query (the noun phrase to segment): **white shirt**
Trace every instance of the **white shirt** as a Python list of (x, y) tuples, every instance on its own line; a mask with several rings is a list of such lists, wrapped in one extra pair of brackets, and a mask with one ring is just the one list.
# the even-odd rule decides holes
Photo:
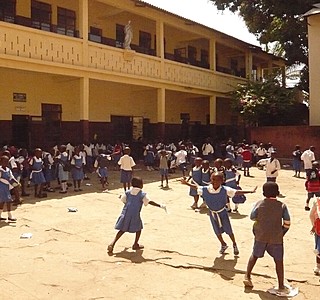
[(214, 153), (214, 149), (211, 144), (207, 143), (205, 143), (204, 145), (203, 143), (202, 150), (202, 154), (205, 155), (213, 154)]
[(301, 158), (301, 159), (304, 163), (304, 168), (307, 169), (312, 169), (312, 162), (315, 161), (315, 157), (314, 152), (309, 149), (307, 150), (306, 150), (302, 153)]
[[(271, 158), (267, 158), (269, 159), (266, 159), (266, 177), (272, 177), (274, 178), (278, 176), (278, 172), (281, 168), (279, 160), (275, 158), (271, 161)], [(275, 170), (277, 171), (272, 174), (270, 173), (273, 171)]]
[(183, 163), (186, 163), (187, 152), (185, 150), (181, 150), (179, 151), (174, 154), (176, 158), (176, 164), (179, 165)]
[[(229, 187), (227, 186), (223, 186), (225, 189), (227, 193), (227, 194), (230, 198), (234, 197), (237, 190)], [(214, 189), (212, 185), (213, 184), (209, 184), (208, 188), (208, 192), (212, 194), (218, 194), (221, 190), (222, 186), (221, 185), (218, 189)], [(203, 192), (203, 186), (199, 186), (197, 189), (197, 191), (198, 195), (202, 196)]]
[(136, 165), (132, 157), (126, 154), (119, 158), (118, 165), (120, 165), (120, 169), (127, 171), (131, 171), (134, 166)]
[[(132, 187), (130, 190), (130, 194), (135, 195), (137, 195), (140, 191), (141, 189), (136, 187)], [(143, 203), (145, 206), (149, 204), (150, 200), (147, 196), (146, 194), (143, 199), (142, 198)], [(126, 204), (127, 200), (126, 194), (123, 194), (120, 200), (125, 204)]]

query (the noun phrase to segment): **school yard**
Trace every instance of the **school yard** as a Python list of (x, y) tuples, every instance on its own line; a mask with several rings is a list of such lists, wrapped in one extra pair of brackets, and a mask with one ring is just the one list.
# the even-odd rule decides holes
[[(159, 176), (157, 171), (142, 171), (141, 168), (134, 173), (144, 179), (144, 189), (154, 201), (167, 204), (169, 214), (158, 208), (151, 206), (144, 207), (142, 211), (144, 226), (140, 242), (146, 247), (142, 252), (131, 250), (134, 234), (125, 234), (116, 245), (112, 257), (107, 254), (106, 247), (115, 235), (114, 225), (122, 208), (122, 204), (118, 196), (123, 192), (119, 183), (119, 172), (113, 170), (109, 180), (110, 193), (101, 193), (101, 186), (93, 173), (90, 181), (84, 181), (83, 193), (70, 192), (62, 197), (58, 192), (49, 194), (48, 198), (35, 200), (31, 197), (25, 197), (25, 203), (13, 212), (18, 219), (17, 224), (0, 222), (1, 237), (0, 254), (1, 260), (0, 299), (182, 299), (276, 299), (266, 291), (276, 284), (274, 264), (269, 256), (258, 261), (253, 273), (254, 289), (245, 291), (242, 281), (253, 243), (252, 222), (248, 216), (255, 201), (262, 198), (261, 187), (265, 180), (265, 172), (252, 167), (252, 177), (242, 177), (241, 184), (243, 190), (258, 186), (257, 194), (248, 194), (246, 203), (240, 206), (239, 214), (231, 214), (232, 223), (238, 243), (240, 255), (236, 258), (229, 247), (226, 255), (219, 255), (220, 246), (214, 234), (206, 212), (195, 212), (190, 207), (192, 200), (188, 193), (188, 187), (181, 185), (176, 179), (180, 174), (170, 175), (170, 190), (159, 189)], [(282, 192), (286, 197), (282, 199), (288, 206), (292, 219), (292, 227), (285, 237), (285, 276), (292, 286), (299, 287), (299, 295), (293, 299), (318, 299), (320, 288), (319, 278), (312, 274), (315, 262), (313, 237), (309, 233), (311, 227), (308, 215), (304, 210), (304, 203), (306, 196), (303, 179), (292, 177), (293, 171), (281, 169), (278, 181)], [(32, 238), (21, 238), (21, 234), (32, 233)], [(70, 207), (76, 207), (78, 212), (67, 212)]]

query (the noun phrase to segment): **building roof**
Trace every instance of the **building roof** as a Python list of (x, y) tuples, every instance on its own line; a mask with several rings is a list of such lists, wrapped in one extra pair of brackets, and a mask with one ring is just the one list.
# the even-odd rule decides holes
[(313, 15), (320, 14), (320, 3), (316, 3), (318, 4), (314, 4), (312, 9), (306, 12), (303, 16), (306, 17)]

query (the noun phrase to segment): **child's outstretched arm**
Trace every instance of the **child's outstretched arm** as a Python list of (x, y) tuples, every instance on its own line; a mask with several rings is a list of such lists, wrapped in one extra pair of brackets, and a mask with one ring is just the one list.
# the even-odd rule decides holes
[(250, 191), (246, 190), (248, 191), (244, 190), (237, 190), (235, 194), (236, 195), (241, 195), (249, 193), (255, 193), (257, 189), (257, 185), (253, 190)]
[(198, 184), (194, 183), (187, 182), (189, 181), (185, 178), (182, 178), (180, 181), (181, 183), (190, 187), (194, 189), (197, 189), (198, 188)]
[(162, 204), (159, 204), (153, 201), (150, 201), (147, 203), (153, 206), (155, 206), (161, 208), (166, 212), (167, 212), (166, 205)]

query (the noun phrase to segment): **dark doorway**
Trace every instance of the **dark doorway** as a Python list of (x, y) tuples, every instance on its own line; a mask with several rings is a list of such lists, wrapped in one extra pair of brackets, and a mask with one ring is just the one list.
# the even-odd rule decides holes
[(12, 115), (12, 141), (13, 145), (14, 145), (21, 148), (28, 148), (29, 146), (29, 116), (27, 115)]
[(46, 137), (46, 145), (54, 145), (60, 142), (61, 132), (61, 124), (62, 106), (59, 104), (42, 104), (42, 119), (44, 130)]
[(111, 120), (113, 137), (114, 140), (125, 141), (131, 141), (132, 139), (132, 117), (126, 116), (111, 116)]

